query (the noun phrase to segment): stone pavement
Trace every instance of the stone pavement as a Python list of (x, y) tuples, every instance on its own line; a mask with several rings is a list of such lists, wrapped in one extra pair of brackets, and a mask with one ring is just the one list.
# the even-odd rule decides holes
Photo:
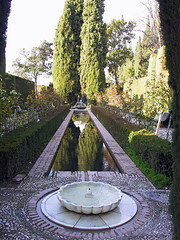
[(81, 231), (70, 229), (55, 225), (44, 218), (38, 207), (38, 202), (47, 194), (57, 189), (63, 185), (72, 182), (84, 180), (85, 177), (83, 172), (78, 172), (74, 173), (68, 172), (57, 172), (53, 178), (47, 177), (43, 177), (35, 178), (27, 177), (18, 185), (11, 186), (11, 188), (0, 188), (0, 239), (14, 239), (18, 240), (27, 239), (81, 239), (89, 240), (94, 239), (102, 239), (141, 240), (172, 240), (172, 228), (171, 217), (168, 212), (169, 199), (169, 191), (159, 190), (155, 190), (146, 178), (140, 178), (137, 176), (111, 172), (88, 172), (88, 176), (89, 180), (105, 182), (109, 183), (119, 188), (126, 193), (131, 195), (138, 205), (138, 213), (130, 222), (122, 226), (108, 230), (94, 231)]

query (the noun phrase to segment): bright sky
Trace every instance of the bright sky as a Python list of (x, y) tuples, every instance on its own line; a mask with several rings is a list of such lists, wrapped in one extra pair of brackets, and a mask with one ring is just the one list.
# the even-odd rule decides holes
[[(12, 63), (18, 56), (20, 49), (24, 48), (30, 51), (32, 47), (39, 46), (45, 39), (49, 42), (53, 42), (58, 21), (63, 12), (65, 0), (12, 0), (11, 7), (11, 11), (8, 22), (7, 38), (6, 55), (6, 72), (13, 73)], [(147, 17), (147, 10), (144, 4), (149, 0), (105, 0), (105, 7), (104, 20), (107, 24), (113, 19), (120, 19), (123, 14), (125, 21), (136, 21), (139, 28), (144, 29)], [(38, 81), (38, 84), (48, 84), (50, 79), (42, 79)], [(155, 0), (152, 0), (153, 3)]]

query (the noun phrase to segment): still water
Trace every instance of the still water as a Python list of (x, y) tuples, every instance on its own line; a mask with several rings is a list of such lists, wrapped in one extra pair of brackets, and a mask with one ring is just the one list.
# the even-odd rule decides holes
[(72, 118), (66, 130), (53, 164), (51, 171), (51, 175), (56, 171), (100, 171), (118, 171), (118, 170), (113, 160), (97, 130), (90, 118), (90, 116), (86, 113), (79, 112), (73, 114)]

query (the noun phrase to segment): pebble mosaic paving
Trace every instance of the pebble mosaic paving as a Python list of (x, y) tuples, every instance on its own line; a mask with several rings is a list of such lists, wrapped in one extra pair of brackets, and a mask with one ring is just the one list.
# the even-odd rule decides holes
[(132, 239), (137, 240), (172, 240), (172, 228), (171, 217), (168, 212), (169, 200), (169, 191), (155, 190), (145, 178), (138, 178), (137, 176), (110, 172), (88, 172), (88, 176), (94, 181), (99, 181), (109, 183), (121, 189), (126, 193), (132, 196), (136, 200), (138, 207), (138, 211), (135, 217), (127, 224), (107, 230), (91, 231), (73, 229), (62, 227), (47, 221), (37, 208), (39, 200), (47, 194), (54, 191), (64, 184), (84, 180), (84, 176), (83, 172), (73, 173), (69, 172), (56, 173), (56, 177), (50, 178), (47, 177), (33, 178), (26, 177), (19, 185), (11, 186), (11, 188), (0, 188), (0, 239), (14, 239), (18, 240), (27, 239), (87, 239), (115, 239), (128, 240)]

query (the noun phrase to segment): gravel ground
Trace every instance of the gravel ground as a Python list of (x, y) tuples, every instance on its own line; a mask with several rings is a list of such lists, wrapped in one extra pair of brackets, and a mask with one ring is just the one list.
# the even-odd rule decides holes
[(138, 178), (137, 176), (110, 172), (89, 172), (89, 180), (106, 182), (118, 187), (124, 191), (132, 193), (132, 195), (137, 194), (148, 204), (149, 212), (150, 213), (147, 221), (138, 228), (133, 231), (130, 231), (125, 234), (120, 236), (118, 233), (118, 227), (115, 231), (93, 232), (89, 233), (81, 231), (77, 232), (69, 229), (64, 229), (61, 227), (62, 231), (61, 234), (56, 234), (52, 231), (42, 230), (29, 215), (28, 206), (29, 201), (37, 194), (49, 188), (58, 188), (65, 184), (76, 181), (81, 181), (82, 177), (81, 173), (57, 172), (53, 178), (44, 177), (42, 178), (30, 178), (26, 177), (20, 184), (11, 184), (10, 187), (4, 187), (0, 189), (0, 239), (14, 239), (18, 240), (27, 239), (100, 239), (116, 239), (127, 240), (131, 239), (136, 240), (172, 240), (172, 228), (171, 217), (168, 212), (169, 200), (169, 191), (164, 191), (156, 190), (149, 182), (146, 178)]

